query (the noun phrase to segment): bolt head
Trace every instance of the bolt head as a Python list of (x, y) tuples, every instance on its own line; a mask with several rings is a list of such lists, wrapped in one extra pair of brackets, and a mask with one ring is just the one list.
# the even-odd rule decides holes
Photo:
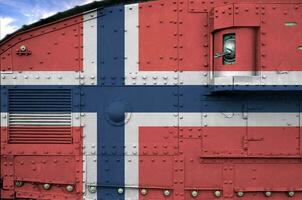
[(143, 196), (147, 195), (148, 192), (147, 189), (141, 189), (141, 193)]
[(243, 197), (244, 196), (244, 192), (240, 192), (242, 191), (238, 192), (237, 193), (238, 198), (239, 197)]
[(117, 194), (123, 194), (124, 193), (124, 189), (122, 188), (118, 188), (117, 192), (119, 193)]
[(66, 189), (68, 192), (72, 192), (74, 189), (75, 188), (71, 185), (68, 185), (67, 184)]
[(45, 190), (49, 190), (51, 187), (51, 185), (47, 183), (46, 182), (43, 186), (43, 187)]
[(170, 190), (164, 190), (163, 194), (165, 195), (163, 196), (170, 196), (171, 193)]
[(23, 182), (21, 181), (16, 181), (15, 183), (16, 187), (22, 187), (23, 186)]
[(96, 186), (89, 186), (88, 191), (91, 193), (96, 193), (96, 189), (97, 190)]
[(265, 194), (266, 197), (270, 197), (272, 194), (272, 192), (268, 191), (266, 191)]
[(198, 191), (195, 191), (195, 190), (191, 192), (192, 197), (197, 197), (198, 195)]
[(291, 197), (293, 197), (295, 194), (295, 192), (291, 191), (289, 193), (288, 191), (288, 196)]
[(214, 193), (215, 197), (221, 197), (221, 191), (215, 191)]

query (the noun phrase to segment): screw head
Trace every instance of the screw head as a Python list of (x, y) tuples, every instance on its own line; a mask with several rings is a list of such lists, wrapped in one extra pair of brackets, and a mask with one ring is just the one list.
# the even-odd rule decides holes
[(272, 194), (272, 192), (268, 191), (266, 191), (265, 194), (266, 197), (270, 197)]
[(66, 189), (68, 192), (72, 192), (74, 189), (75, 188), (71, 185), (68, 185), (67, 184)]
[(117, 192), (119, 193), (117, 194), (123, 194), (124, 193), (124, 189), (122, 188), (118, 188)]
[(198, 196), (198, 191), (195, 190), (191, 192), (191, 194), (193, 198)]
[(288, 194), (289, 197), (293, 197), (295, 194), (295, 192), (291, 191), (289, 191)]
[(221, 197), (221, 191), (215, 191), (214, 193), (215, 197)]
[(89, 186), (88, 191), (91, 193), (96, 193), (96, 189), (97, 190), (96, 186)]
[(164, 190), (163, 194), (165, 195), (163, 196), (170, 196), (171, 193), (170, 190)]
[(51, 187), (51, 185), (47, 183), (46, 182), (43, 186), (43, 187), (45, 190), (49, 190)]
[(242, 191), (238, 192), (237, 193), (238, 198), (239, 197), (243, 197), (244, 196), (244, 192), (240, 192)]
[(23, 182), (21, 181), (16, 181), (15, 183), (16, 187), (22, 187), (23, 186)]
[(141, 193), (143, 196), (147, 195), (148, 192), (147, 189), (141, 189)]

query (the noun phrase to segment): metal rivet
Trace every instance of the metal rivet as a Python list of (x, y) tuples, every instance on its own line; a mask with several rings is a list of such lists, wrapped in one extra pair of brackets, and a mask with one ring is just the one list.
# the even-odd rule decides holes
[(170, 190), (164, 190), (163, 194), (165, 195), (163, 196), (170, 196)]
[(124, 189), (122, 188), (118, 188), (117, 192), (119, 193), (117, 194), (123, 194), (124, 193)]
[(192, 191), (191, 193), (192, 197), (197, 197), (198, 195), (198, 191)]
[(46, 182), (43, 186), (43, 187), (45, 190), (49, 190), (51, 187), (51, 185), (47, 183)]
[(289, 193), (288, 191), (288, 196), (291, 197), (293, 197), (295, 194), (295, 192), (291, 191)]
[(68, 185), (67, 184), (66, 189), (68, 192), (72, 192), (74, 189), (75, 188), (71, 185)]
[(237, 192), (237, 196), (239, 197), (243, 197), (244, 196), (244, 192)]
[(15, 183), (16, 187), (22, 187), (23, 186), (23, 182), (21, 181), (16, 181)]
[(20, 47), (20, 51), (23, 52), (27, 51), (27, 47), (25, 45), (21, 45)]
[(91, 193), (96, 193), (96, 186), (89, 186), (88, 191)]
[(221, 197), (221, 191), (215, 191), (214, 193), (215, 197)]
[(141, 189), (141, 193), (143, 196), (147, 195), (148, 192), (147, 189)]
[(270, 197), (272, 194), (272, 192), (268, 191), (266, 191), (265, 194), (266, 197)]

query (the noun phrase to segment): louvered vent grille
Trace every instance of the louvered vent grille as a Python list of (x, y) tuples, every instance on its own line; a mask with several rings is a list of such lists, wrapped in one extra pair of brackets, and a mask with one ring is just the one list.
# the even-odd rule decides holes
[(72, 104), (72, 99), (71, 90), (65, 89), (40, 89), (14, 89), (9, 91), (9, 143), (18, 144), (68, 144), (72, 143), (72, 118), (71, 114)]

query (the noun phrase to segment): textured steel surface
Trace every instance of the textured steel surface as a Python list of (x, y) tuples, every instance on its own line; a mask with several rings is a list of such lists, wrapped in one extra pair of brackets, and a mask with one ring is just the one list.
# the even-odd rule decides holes
[[(302, 3), (298, 0), (217, 1), (207, 0), (157, 0), (149, 1), (110, 1), (94, 3), (68, 11), (22, 29), (0, 42), (1, 91), (1, 132), (0, 137), (1, 143), (1, 199), (45, 199), (130, 200), (248, 199), (302, 199), (301, 93), (302, 85), (301, 33)], [(235, 40), (235, 61), (225, 64), (224, 56), (214, 56), (225, 51), (224, 38), (231, 34)]]

